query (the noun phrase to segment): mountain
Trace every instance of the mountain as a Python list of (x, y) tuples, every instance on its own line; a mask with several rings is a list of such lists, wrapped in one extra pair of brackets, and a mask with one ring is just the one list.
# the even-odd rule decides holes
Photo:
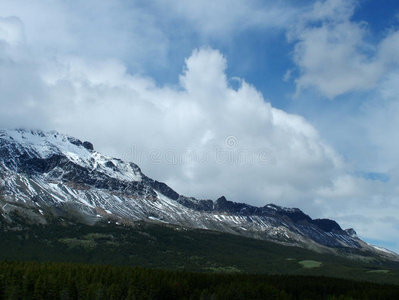
[(201, 200), (181, 195), (164, 183), (154, 180), (144, 175), (139, 167), (133, 163), (103, 155), (95, 150), (92, 144), (55, 131), (45, 132), (38, 130), (0, 130), (0, 217), (6, 224), (17, 224), (20, 217), (33, 224), (47, 224), (49, 218), (72, 219), (85, 224), (95, 224), (99, 222), (106, 222), (116, 224), (133, 225), (137, 220), (161, 224), (171, 224), (183, 227), (218, 231), (275, 242), (284, 245), (301, 247), (324, 253), (346, 253), (350, 250), (357, 255), (364, 253), (372, 253), (387, 259), (399, 260), (399, 256), (387, 250), (369, 245), (356, 236), (356, 232), (352, 229), (343, 230), (335, 221), (327, 219), (312, 219), (298, 208), (286, 208), (271, 204), (260, 207), (229, 201), (223, 196), (216, 200)]

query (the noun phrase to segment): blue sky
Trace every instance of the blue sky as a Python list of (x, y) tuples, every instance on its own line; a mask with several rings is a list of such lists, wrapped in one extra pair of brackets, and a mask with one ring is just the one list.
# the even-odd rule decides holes
[[(0, 1), (0, 99), (3, 109), (0, 113), (0, 126), (54, 129), (93, 142), (96, 148), (104, 153), (136, 162), (146, 174), (167, 183), (184, 195), (214, 199), (224, 194), (230, 200), (259, 205), (270, 203), (300, 208), (312, 216), (336, 219), (344, 228), (353, 227), (362, 238), (399, 252), (399, 192), (398, 136), (399, 118), (399, 3), (390, 0), (256, 1), (231, 0), (195, 1), (154, 0), (150, 1), (50, 1)], [(226, 155), (220, 162), (220, 154)]]

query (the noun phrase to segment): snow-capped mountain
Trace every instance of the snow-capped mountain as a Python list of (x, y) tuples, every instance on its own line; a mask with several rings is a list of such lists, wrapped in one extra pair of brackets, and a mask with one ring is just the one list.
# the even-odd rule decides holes
[(397, 259), (397, 255), (369, 245), (358, 238), (354, 229), (343, 230), (335, 221), (324, 219), (312, 219), (297, 208), (285, 208), (272, 204), (260, 208), (241, 203), (232, 202), (222, 197), (216, 200), (200, 200), (180, 195), (165, 184), (145, 176), (137, 165), (103, 155), (95, 150), (90, 142), (83, 142), (77, 139), (54, 131), (24, 130), (0, 130), (0, 214), (4, 221), (12, 222), (16, 212), (30, 222), (46, 224), (49, 215), (64, 218), (72, 218), (91, 224), (101, 221), (129, 224), (138, 220), (179, 225), (185, 227), (215, 230), (278, 242), (287, 245), (294, 245), (324, 252), (333, 252), (337, 249), (347, 248), (374, 252), (386, 257)]

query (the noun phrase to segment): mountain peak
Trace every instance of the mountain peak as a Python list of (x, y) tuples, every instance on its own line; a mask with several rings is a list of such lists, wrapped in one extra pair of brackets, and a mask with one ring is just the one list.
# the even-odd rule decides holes
[(87, 141), (84, 141), (83, 143), (83, 147), (89, 150), (93, 151), (94, 149), (94, 147), (92, 143)]
[(225, 196), (223, 196), (219, 197), (216, 201), (218, 203), (226, 203), (227, 202), (227, 198), (226, 200)]
[[(136, 165), (103, 155), (93, 150), (93, 144), (87, 141), (83, 142), (76, 138), (54, 131), (45, 132), (40, 130), (36, 130), (16, 129), (17, 130), (0, 130), (0, 159), (7, 168), (31, 174), (36, 174), (51, 173), (54, 168), (66, 163), (70, 164), (70, 168), (69, 172), (63, 172), (63, 175), (68, 176), (82, 168), (90, 175), (95, 173), (122, 181), (141, 181), (142, 177), (141, 171)], [(72, 169), (71, 164), (77, 166)]]
[(353, 237), (357, 237), (357, 235), (356, 231), (352, 228), (349, 228), (344, 230), (348, 233), (349, 236)]

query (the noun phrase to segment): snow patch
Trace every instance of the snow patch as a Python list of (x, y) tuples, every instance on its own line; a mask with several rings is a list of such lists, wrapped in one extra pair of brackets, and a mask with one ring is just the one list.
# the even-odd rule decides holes
[(385, 253), (397, 255), (398, 254), (394, 252), (385, 248), (374, 245), (368, 244), (371, 246), (376, 249)]

